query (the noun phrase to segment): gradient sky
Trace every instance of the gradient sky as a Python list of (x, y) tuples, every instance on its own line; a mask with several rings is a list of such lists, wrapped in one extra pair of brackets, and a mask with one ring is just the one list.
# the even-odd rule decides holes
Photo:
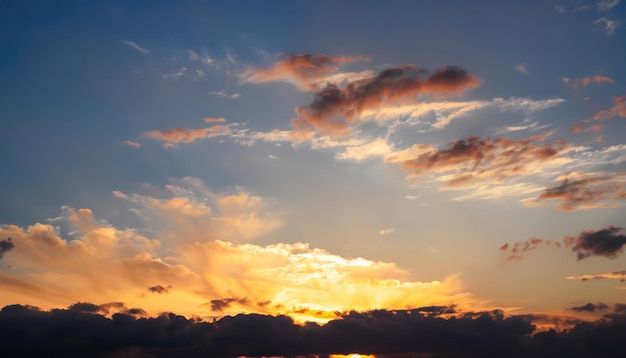
[(588, 303), (626, 303), (626, 231), (626, 41), (626, 4), (619, 1), (445, 1), (410, 2), (340, 1), (152, 1), (104, 2), (4, 1), (0, 7), (1, 54), (0, 59), (0, 152), (3, 172), (0, 176), (0, 306), (19, 304), (51, 309), (67, 307), (77, 302), (123, 302), (153, 315), (166, 311), (207, 319), (240, 313), (288, 314), (298, 321), (327, 321), (348, 310), (395, 309), (454, 304), (461, 310), (503, 309), (507, 314), (539, 313), (597, 319), (595, 310), (570, 310)]

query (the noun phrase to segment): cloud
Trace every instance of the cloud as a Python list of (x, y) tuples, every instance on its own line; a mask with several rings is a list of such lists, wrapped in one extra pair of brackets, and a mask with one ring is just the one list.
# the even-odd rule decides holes
[(2, 240), (0, 240), (0, 259), (2, 259), (4, 255), (4, 254), (13, 249), (14, 249), (15, 245), (13, 244), (12, 239), (10, 236), (9, 238)]
[(621, 24), (621, 22), (613, 20), (609, 20), (609, 19), (602, 17), (604, 18), (600, 18), (593, 22), (594, 26), (595, 24), (598, 31), (603, 31), (607, 36), (611, 36), (615, 34), (616, 30)]
[(218, 312), (222, 312), (225, 308), (230, 308), (233, 303), (237, 303), (240, 304), (245, 305), (249, 303), (249, 300), (246, 298), (225, 298), (221, 299), (215, 299), (210, 301), (210, 306), (212, 311)]
[(603, 311), (608, 310), (609, 306), (601, 302), (596, 304), (590, 303), (585, 304), (585, 305), (568, 308), (571, 310), (581, 312), (588, 312)]
[(125, 41), (121, 41), (121, 42), (134, 49), (145, 55), (149, 54), (150, 53), (148, 49), (145, 48), (140, 46), (134, 42), (133, 41), (123, 40)]
[(235, 99), (240, 97), (240, 94), (238, 93), (227, 93), (226, 91), (222, 90), (218, 91), (214, 91), (208, 92), (211, 94), (220, 97), (224, 98)]
[[(602, 129), (602, 125), (590, 125), (590, 123), (599, 122), (607, 120), (616, 117), (626, 117), (626, 96), (622, 96), (613, 98), (614, 106), (607, 110), (600, 110), (596, 112), (593, 116), (587, 119), (580, 121), (570, 128), (572, 132), (597, 132)], [(589, 125), (586, 127), (583, 125)]]
[(522, 74), (526, 75), (530, 74), (530, 72), (527, 67), (523, 64), (519, 64), (514, 67), (514, 68), (516, 71)]
[(165, 294), (169, 293), (169, 288), (170, 290), (172, 286), (169, 286), (165, 287), (160, 285), (155, 285), (157, 286), (148, 287), (147, 291), (154, 293), (162, 294), (166, 293)]
[(342, 77), (331, 77), (331, 74), (335, 72), (339, 69), (337, 65), (359, 61), (368, 60), (365, 56), (353, 57), (348, 56), (340, 57), (332, 57), (324, 55), (296, 54), (292, 54), (277, 62), (271, 67), (266, 69), (250, 68), (240, 76), (246, 81), (254, 83), (260, 83), (280, 80), (284, 80), (293, 83), (300, 89), (304, 91), (312, 91), (317, 90), (327, 82), (337, 83), (348, 79), (352, 79), (359, 74), (338, 74)]
[[(626, 235), (620, 233), (624, 228), (611, 226), (604, 229), (583, 231), (576, 237), (565, 236), (561, 242), (550, 240), (545, 240), (534, 237), (524, 241), (517, 242), (512, 244), (506, 243), (500, 247), (500, 251), (507, 256), (507, 261), (518, 261), (523, 258), (523, 253), (534, 250), (540, 246), (550, 246), (556, 248), (569, 248), (576, 253), (578, 261), (593, 256), (602, 256), (610, 259), (614, 259), (622, 253), (624, 244), (626, 246)], [(595, 275), (585, 275), (581, 276), (568, 276), (567, 279), (584, 279), (595, 278)], [(620, 272), (613, 273), (597, 274), (601, 278), (615, 278), (610, 275), (619, 275)]]
[(598, 75), (593, 75), (595, 76), (580, 78), (582, 79), (572, 79), (565, 77), (560, 80), (573, 90), (580, 87), (585, 87), (592, 83), (600, 84), (607, 83), (616, 83), (613, 79), (606, 76)]
[[(13, 305), (4, 307), (0, 312), (0, 340), (4, 356), (39, 356), (42, 351), (49, 355), (69, 357), (94, 356), (98, 357), (113, 356), (203, 357), (266, 356), (310, 356), (329, 357), (334, 353), (359, 352), (381, 358), (434, 356), (441, 357), (530, 357), (557, 356), (580, 357), (609, 357), (626, 355), (626, 349), (623, 344), (623, 327), (626, 317), (620, 309), (624, 305), (617, 303), (613, 311), (600, 320), (587, 322), (575, 319), (563, 319), (532, 315), (505, 316), (501, 310), (482, 312), (460, 312), (453, 306), (434, 306), (405, 310), (380, 310), (346, 313), (324, 325), (315, 324), (299, 325), (288, 317), (253, 314), (224, 317), (214, 322), (208, 322), (171, 313), (146, 318), (130, 313), (131, 309), (105, 316), (99, 312), (68, 309), (57, 309), (46, 311), (31, 306)], [(540, 331), (537, 326), (548, 320), (552, 323), (564, 324), (569, 329)], [(101, 307), (84, 302), (84, 306)]]
[(156, 139), (164, 142), (164, 147), (174, 147), (180, 143), (184, 143), (188, 144), (200, 139), (230, 136), (233, 132), (233, 127), (237, 125), (237, 123), (226, 125), (216, 124), (210, 127), (191, 129), (177, 128), (165, 130), (153, 130), (145, 132), (143, 136)]
[(133, 147), (137, 149), (139, 149), (141, 148), (141, 144), (137, 142), (129, 140), (127, 140), (123, 142), (123, 143), (129, 146)]
[(584, 209), (603, 208), (613, 208), (621, 206), (618, 201), (626, 200), (626, 173), (596, 173), (588, 174), (577, 172), (573, 172), (559, 176), (556, 180), (561, 183), (556, 186), (545, 189), (537, 198), (521, 200), (523, 204), (529, 206), (543, 205), (551, 201), (557, 201), (555, 208), (560, 211), (570, 212)]
[(599, 11), (606, 11), (611, 9), (616, 6), (620, 3), (620, 0), (599, 0), (596, 5), (596, 9)]
[(605, 272), (592, 274), (588, 274), (571, 276), (567, 276), (566, 279), (573, 280), (579, 280), (584, 281), (604, 279), (615, 279), (621, 282), (626, 282), (626, 271), (616, 271), (614, 272)]
[(425, 78), (425, 71), (411, 65), (406, 65), (399, 67), (390, 67), (369, 78), (353, 81), (343, 88), (335, 84), (329, 84), (315, 95), (315, 100), (309, 105), (295, 108), (299, 118), (293, 120), (292, 124), (295, 131), (310, 132), (318, 131), (324, 134), (339, 136), (346, 135), (349, 128), (357, 122), (364, 111), (386, 106), (397, 105), (409, 101), (414, 101), (417, 97), (427, 95), (441, 96), (448, 94), (459, 94), (480, 84), (479, 80), (464, 70), (456, 67), (443, 67)]
[(192, 50), (188, 50), (187, 52), (189, 61), (196, 62), (200, 62), (206, 65), (212, 65), (214, 61), (205, 51), (203, 55), (200, 55), (196, 53), (196, 52)]
[(187, 71), (187, 69), (186, 67), (182, 67), (177, 71), (163, 74), (163, 78), (166, 79), (173, 79), (177, 80), (181, 78), (186, 75)]
[(621, 234), (624, 228), (612, 226), (596, 231), (586, 231), (582, 232), (575, 238), (566, 238), (563, 240), (567, 241), (572, 240), (574, 245), (571, 249), (577, 253), (578, 261), (592, 256), (601, 256), (614, 259), (622, 253), (624, 245), (626, 245), (626, 235)]
[(407, 150), (397, 152), (390, 154), (384, 159), (388, 162), (401, 162), (404, 168), (412, 173), (412, 177), (419, 177), (429, 174), (446, 174), (438, 178), (448, 187), (464, 186), (471, 182), (501, 184), (507, 178), (526, 174), (536, 170), (540, 167), (559, 165), (569, 161), (561, 156), (570, 151), (569, 145), (563, 141), (558, 141), (552, 145), (544, 143), (547, 134), (542, 134), (519, 140), (513, 140), (505, 138), (495, 139), (476, 137), (452, 141), (446, 149), (439, 149), (430, 145), (417, 144)]
[(379, 231), (379, 235), (384, 236), (392, 234), (395, 230), (396, 229), (390, 228), (386, 228), (388, 229), (383, 229)]

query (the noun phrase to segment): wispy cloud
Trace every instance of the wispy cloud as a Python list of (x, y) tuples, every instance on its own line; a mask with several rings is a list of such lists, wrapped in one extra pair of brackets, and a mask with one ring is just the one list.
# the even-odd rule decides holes
[(580, 78), (582, 79), (572, 79), (565, 77), (561, 78), (561, 81), (570, 87), (570, 88), (575, 89), (581, 87), (585, 87), (592, 83), (600, 84), (607, 83), (616, 83), (613, 79), (606, 76), (598, 75), (593, 75), (595, 76)]
[(332, 57), (324, 55), (298, 54), (292, 54), (277, 62), (269, 68), (256, 68), (252, 67), (245, 71), (241, 76), (244, 81), (255, 83), (259, 83), (282, 80), (293, 83), (300, 89), (304, 91), (313, 91), (317, 90), (327, 82), (340, 82), (347, 79), (354, 79), (354, 75), (342, 74), (334, 74), (337, 76), (343, 76), (334, 78), (330, 77), (339, 69), (338, 65), (359, 61), (368, 60), (366, 57), (361, 56), (357, 57), (346, 56), (338, 57)]
[(575, 275), (571, 276), (567, 276), (566, 279), (573, 280), (589, 281), (589, 280), (612, 279), (618, 280), (621, 282), (626, 282), (626, 271), (616, 271), (614, 272), (606, 272), (591, 274)]
[(136, 148), (136, 149), (140, 149), (141, 148), (141, 144), (137, 142), (129, 140), (125, 140), (127, 141), (122, 142), (126, 145)]
[(134, 42), (133, 41), (125, 40), (123, 41), (121, 41), (121, 42), (134, 49), (145, 55), (149, 54), (150, 53), (148, 49), (145, 48), (140, 46)]
[(558, 177), (557, 180), (560, 184), (546, 189), (535, 199), (526, 199), (521, 202), (528, 206), (534, 206), (541, 205), (556, 201), (557, 203), (555, 207), (558, 210), (568, 212), (585, 209), (602, 208), (613, 208), (621, 206), (620, 201), (626, 200), (626, 173), (595, 173), (587, 174), (579, 172), (572, 172)]
[(187, 71), (187, 69), (186, 67), (182, 67), (178, 70), (173, 72), (163, 74), (163, 78), (166, 79), (173, 79), (177, 80), (181, 78), (186, 75)]
[(214, 91), (208, 92), (212, 95), (220, 97), (225, 98), (235, 99), (240, 97), (240, 94), (238, 93), (229, 93), (224, 90), (220, 90), (218, 91)]
[(615, 20), (611, 20), (606, 18), (600, 18), (593, 22), (594, 25), (596, 25), (596, 30), (604, 32), (607, 36), (611, 36), (614, 35), (617, 29), (621, 24), (621, 22)]
[(620, 0), (599, 0), (596, 5), (596, 9), (599, 11), (606, 11), (611, 9), (616, 6), (620, 3)]
[(393, 228), (386, 228), (388, 229), (383, 229), (379, 231), (379, 235), (382, 236), (386, 236), (391, 234), (396, 230)]
[(526, 75), (530, 74), (530, 72), (526, 65), (522, 64), (519, 64), (515, 65), (514, 69), (518, 72), (522, 74)]

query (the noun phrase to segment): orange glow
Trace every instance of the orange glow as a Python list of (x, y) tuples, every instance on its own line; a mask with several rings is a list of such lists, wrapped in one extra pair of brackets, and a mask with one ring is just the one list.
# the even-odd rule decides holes
[(376, 358), (376, 356), (372, 354), (373, 355), (365, 355), (354, 353), (350, 354), (345, 354), (347, 355), (339, 354), (333, 354), (328, 357), (332, 358)]

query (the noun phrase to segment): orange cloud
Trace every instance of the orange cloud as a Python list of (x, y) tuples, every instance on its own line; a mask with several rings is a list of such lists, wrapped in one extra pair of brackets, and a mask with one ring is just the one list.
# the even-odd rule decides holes
[(275, 63), (272, 67), (264, 69), (251, 68), (246, 71), (242, 76), (247, 82), (260, 83), (281, 80), (285, 80), (293, 82), (302, 90), (307, 91), (317, 90), (320, 86), (319, 82), (325, 79), (329, 82), (341, 82), (340, 78), (328, 80), (328, 77), (339, 69), (338, 64), (350, 63), (363, 60), (368, 60), (368, 58), (360, 56), (356, 57), (347, 56), (339, 57), (332, 57), (324, 55), (296, 54), (292, 54)]
[(615, 83), (615, 81), (608, 77), (600, 75), (593, 75), (595, 76), (580, 78), (582, 79), (572, 79), (565, 77), (561, 78), (562, 82), (569, 86), (570, 88), (575, 89), (581, 87), (585, 87), (592, 83), (600, 84), (607, 83)]
[(26, 228), (11, 225), (0, 228), (0, 246), (2, 250), (2, 263), (8, 267), (0, 272), (0, 306), (18, 302), (48, 309), (78, 302), (124, 302), (131, 307), (142, 307), (148, 315), (175, 310), (181, 314), (208, 317), (242, 313), (288, 314), (299, 321), (311, 320), (324, 322), (337, 317), (338, 312), (384, 308), (401, 309), (430, 305), (451, 304), (473, 308), (486, 305), (465, 291), (457, 275), (452, 275), (436, 281), (422, 282), (411, 279), (411, 273), (392, 263), (357, 257), (344, 257), (301, 243), (281, 243), (270, 245), (239, 244), (272, 230), (280, 224), (273, 213), (264, 204), (265, 200), (241, 191), (233, 195), (210, 193), (197, 180), (185, 179), (167, 186), (173, 198), (159, 199), (151, 196), (116, 192), (115, 196), (136, 205), (131, 210), (145, 221), (146, 228), (122, 230), (95, 218), (91, 210), (65, 207), (61, 218), (54, 221), (62, 227), (69, 224), (70, 232), (64, 236), (59, 229), (47, 224), (38, 223)]
[(604, 121), (615, 117), (619, 117), (623, 118), (626, 117), (626, 96), (622, 96), (613, 98), (614, 106), (609, 109), (605, 110), (600, 110), (596, 112), (593, 116), (587, 119), (580, 121), (572, 126), (571, 131), (574, 132), (597, 132), (601, 130), (604, 126), (598, 124), (592, 125), (588, 125), (591, 123)]
[(193, 129), (176, 128), (167, 130), (152, 130), (144, 133), (144, 136), (160, 140), (164, 142), (166, 147), (173, 147), (180, 143), (190, 143), (198, 139), (211, 138), (221, 136), (228, 136), (233, 132), (229, 126), (221, 125), (213, 125), (215, 126), (205, 128)]

